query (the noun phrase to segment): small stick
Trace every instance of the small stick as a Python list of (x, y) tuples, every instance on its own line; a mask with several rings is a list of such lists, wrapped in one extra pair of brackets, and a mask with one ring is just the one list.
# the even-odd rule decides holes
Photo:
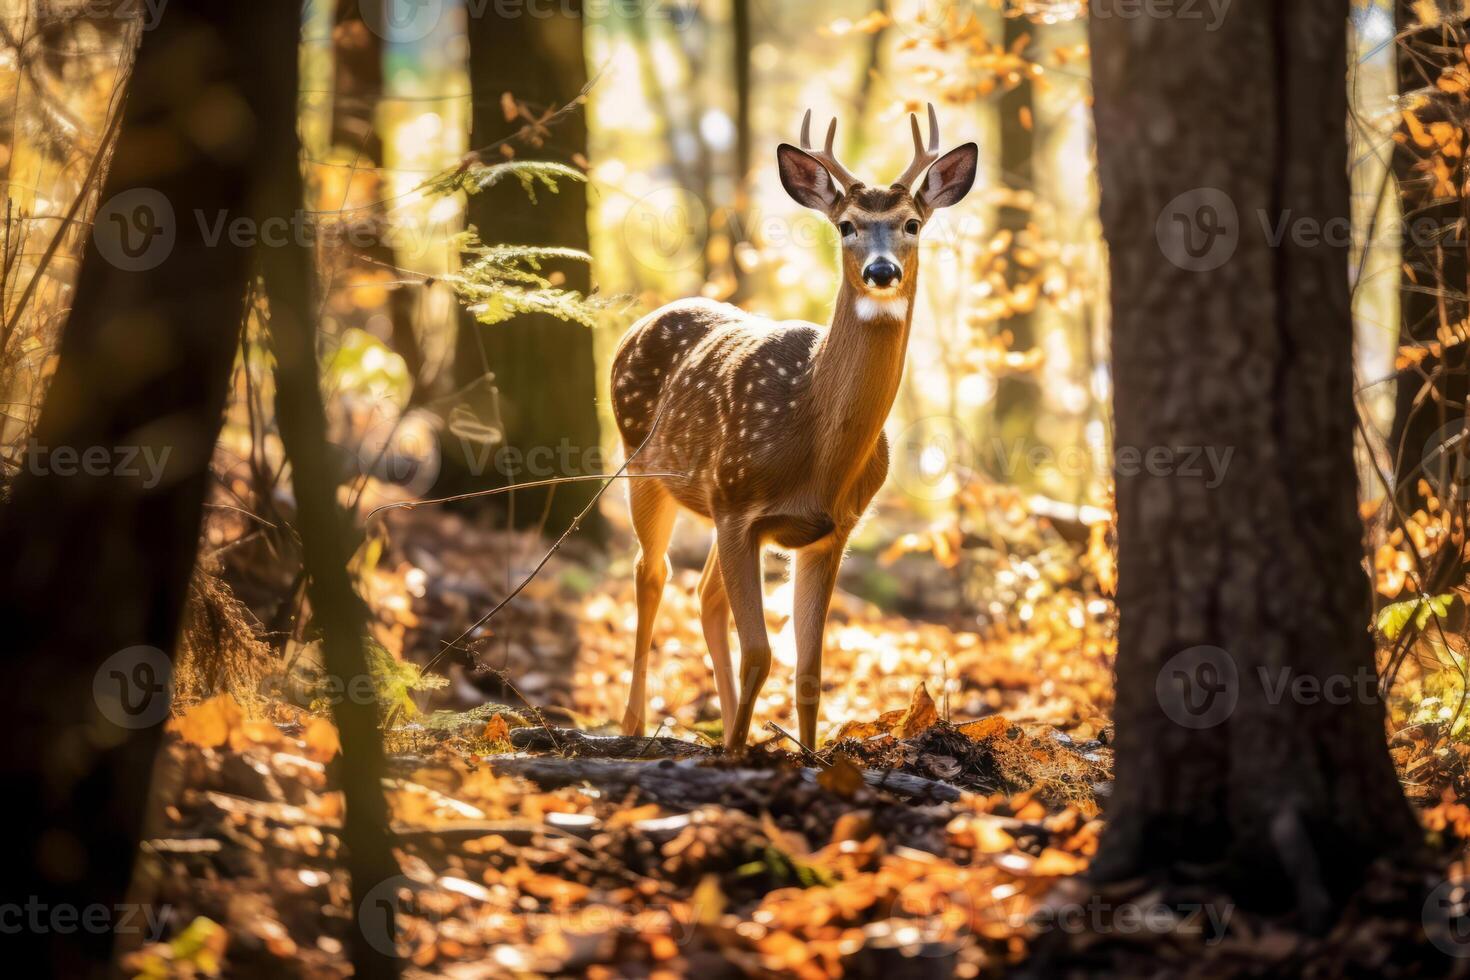
[(678, 478), (687, 474), (663, 472), (632, 474), (619, 472), (612, 474), (592, 474), (548, 479), (465, 493), (445, 497), (393, 502), (381, 505), (368, 513), (363, 520), (365, 525), (385, 511), (400, 509), (414, 509), (420, 506), (453, 502), (508, 493), (513, 491), (597, 480), (666, 478)]
[(643, 757), (658, 738), (661, 732), (665, 729), (667, 722), (667, 718), (665, 718), (656, 729), (652, 736), (649, 737), (643, 748), (638, 755), (639, 758)]
[(766, 721), (765, 727), (795, 744), (805, 755), (824, 767), (830, 768), (831, 764), (823, 759), (814, 751), (802, 743), (794, 736), (772, 721)]
[(668, 406), (666, 402), (658, 411), (647, 435), (637, 448), (629, 455), (615, 473), (608, 475), (605, 482), (541, 558), (537, 565), (498, 603), (452, 641), (444, 642), (442, 648), (421, 670), (426, 671), (450, 650), (455, 648), (476, 630), (491, 620), (498, 612), (512, 601), (540, 572), (569, 537), (579, 528), (581, 523), (598, 503), (602, 496), (615, 480), (625, 476), (630, 466), (652, 439)]

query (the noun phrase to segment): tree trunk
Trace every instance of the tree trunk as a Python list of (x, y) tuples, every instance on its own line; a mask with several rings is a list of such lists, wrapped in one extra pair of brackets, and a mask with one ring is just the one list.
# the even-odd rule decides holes
[[(543, 315), (525, 315), (487, 328), (465, 315), (456, 360), (460, 386), (469, 385), (485, 371), (493, 372), (507, 448), (518, 450), (520, 466), (509, 452), (501, 457), (506, 466), (473, 475), (475, 488), (600, 472), (600, 433), (597, 419), (593, 337), (585, 327)], [(507, 92), (527, 105), (534, 116), (574, 103), (589, 80), (583, 58), (581, 4), (574, 0), (547, 16), (497, 16), (494, 4), (469, 17), (471, 87), (474, 99), (471, 146), (480, 150), (523, 129), (526, 119), (506, 120), (501, 97)], [(468, 219), (484, 242), (588, 247), (586, 186), (563, 180), (558, 193), (539, 192), (533, 204), (516, 181), (507, 181), (470, 197)], [(512, 142), (518, 158), (552, 160), (573, 165), (585, 164), (587, 133), (584, 109), (578, 104), (537, 140)], [(515, 518), (520, 526), (539, 526), (543, 520), (554, 534), (562, 530), (585, 505), (591, 491), (578, 487), (560, 487), (548, 501), (549, 489), (514, 493)], [(590, 272), (584, 263), (567, 262), (548, 267), (565, 277), (565, 286), (585, 292), (590, 288)], [(476, 414), (492, 419), (495, 410), (487, 395)], [(583, 525), (598, 537), (602, 532), (601, 521), (593, 519)]]
[[(1121, 627), (1117, 671), (1117, 777), (1108, 830), (1092, 873), (1102, 881), (1152, 873), (1180, 877), (1190, 868), (1230, 887), (1243, 905), (1293, 908), (1320, 925), (1373, 859), (1411, 847), (1417, 832), (1386, 751), (1383, 706), (1378, 700), (1353, 464), (1354, 405), (1348, 275), (1345, 6), (1335, 0), (1303, 0), (1294, 4), (1240, 4), (1212, 30), (1188, 18), (1093, 19), (1091, 27), (1103, 225), (1111, 255)], [(1191, 446), (1231, 453), (1218, 484), (1191, 462)], [(1284, 216), (1292, 223), (1276, 248), (1269, 239)]]
[[(277, 424), (291, 470), (291, 483), (313, 618), (321, 633), (323, 660), (328, 674), (339, 682), (337, 690), (354, 690), (356, 680), (370, 677), (364, 650), (365, 615), (346, 568), (351, 552), (348, 517), (338, 505), (336, 476), (330, 466), (317, 358), (316, 314), (319, 309), (312, 252), (304, 242), (260, 249), (262, 280), (268, 297), (271, 346), (275, 359)], [(354, 977), (363, 980), (397, 977), (397, 961), (391, 950), (399, 868), (388, 841), (388, 807), (382, 792), (384, 762), (377, 703), (354, 697), (335, 697), (331, 708), (342, 746), (338, 776), (345, 804), (342, 838), (351, 885), (352, 920), (362, 925), (350, 947)], [(265, 215), (297, 215), (306, 207), (297, 135), (297, 59), (283, 57), (283, 64), (270, 73), (269, 103), (260, 114), (266, 131), (280, 134), (259, 157), (258, 209)], [(298, 32), (281, 36), (276, 43), (294, 53)], [(365, 924), (370, 921), (383, 931), (373, 936)]]
[[(1013, 192), (1034, 190), (1035, 182), (1033, 130), (1026, 117), (1032, 115), (1033, 80), (1024, 77), (1015, 88), (1003, 93), (998, 100), (1000, 123), (1000, 166), (1002, 183)], [(998, 378), (995, 397), (996, 434), (1003, 441), (1034, 439), (1036, 417), (1040, 401), (1038, 388), (1034, 376), (1005, 374)], [(1028, 350), (1037, 342), (1032, 311), (1017, 311), (1004, 320), (1002, 326), (1011, 333), (1013, 349)], [(997, 228), (1013, 235), (1012, 251), (1033, 219), (1033, 211), (1009, 205), (998, 207)], [(1019, 16), (1004, 16), (1004, 45), (1008, 51), (1019, 45), (1027, 45), (1032, 26), (1026, 18)], [(1007, 277), (1009, 286), (1014, 289), (1035, 274), (1014, 262)]]
[[(1470, 277), (1465, 241), (1467, 200), (1462, 196), (1436, 197), (1437, 180), (1424, 165), (1438, 154), (1454, 171), (1449, 178), (1456, 188), (1466, 184), (1465, 157), (1446, 158), (1434, 147), (1417, 146), (1411, 126), (1401, 125), (1392, 160), (1407, 235), (1403, 239), (1400, 346), (1426, 346), (1436, 340), (1440, 327), (1461, 324), (1466, 319)], [(1442, 445), (1450, 434), (1440, 431), (1453, 422), (1456, 433), (1463, 423), (1470, 379), (1465, 343), (1447, 347), (1442, 356), (1430, 355), (1398, 372), (1395, 413), (1389, 444), (1395, 460), (1395, 498), (1407, 515), (1424, 504), (1417, 485), (1427, 456), (1437, 458), (1432, 447)], [(1460, 126), (1458, 96), (1448, 96), (1433, 87), (1443, 70), (1463, 62), (1464, 26), (1461, 15), (1447, 10), (1441, 26), (1422, 30), (1411, 0), (1401, 0), (1395, 5), (1398, 31), (1397, 70), (1400, 93), (1422, 93), (1424, 98), (1411, 109), (1424, 131), (1437, 122)], [(1424, 583), (1424, 587), (1437, 592), (1443, 583)]]
[[(390, 220), (384, 203), (391, 195), (383, 175), (384, 147), (375, 123), (375, 111), (383, 93), (383, 39), (365, 22), (363, 8), (368, 8), (373, 23), (388, 23), (387, 12), (380, 9), (394, 0), (337, 0), (332, 33), (334, 76), (330, 139), (332, 148), (349, 153), (353, 169), (345, 201), (323, 201), (324, 208), (344, 206), (351, 209), (337, 218), (352, 230), (341, 238), (344, 243), (327, 256), (329, 263), (367, 274), (392, 275), (397, 260), (391, 243), (383, 238)], [(414, 288), (404, 284), (388, 287), (388, 336), (379, 337), (404, 358), (411, 378), (424, 384), (425, 359), (414, 328)], [(349, 324), (367, 328), (376, 309), (358, 310), (362, 322)], [(369, 207), (352, 207), (356, 201), (374, 202)]]
[[(732, 0), (732, 73), (734, 81), (735, 112), (734, 165), (734, 199), (728, 224), (730, 239), (730, 265), (735, 289), (726, 301), (738, 304), (746, 298), (747, 278), (740, 261), (741, 246), (749, 240), (751, 207), (748, 183), (753, 160), (753, 140), (751, 111), (754, 94), (750, 61), (754, 44), (750, 0)], [(857, 119), (854, 128), (861, 128), (861, 119)]]
[[(0, 610), (8, 656), (0, 703), (8, 734), (0, 743), (0, 782), (20, 805), (13, 807), (5, 902), (36, 900), (51, 908), (115, 907), (123, 901), (136, 851), (153, 762), (168, 711), (169, 651), (173, 650), (198, 545), (201, 511), (236, 347), (251, 257), (244, 244), (206, 237), (216, 217), (249, 215), (259, 156), (294, 131), (270, 127), (269, 78), (295, 69), (300, 16), (290, 3), (253, 6), (174, 0), (156, 27), (143, 33), (115, 153), (60, 350), (58, 368), (10, 502), (0, 517)], [(115, 934), (82, 929), (19, 932), (5, 946), (12, 962), (48, 963), (54, 976), (103, 975)]]

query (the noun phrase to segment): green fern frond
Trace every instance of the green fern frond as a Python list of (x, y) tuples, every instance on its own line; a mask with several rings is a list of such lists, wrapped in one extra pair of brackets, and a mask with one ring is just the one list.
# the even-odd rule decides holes
[(589, 262), (593, 259), (590, 254), (582, 250), (568, 247), (513, 245), (502, 244), (487, 245), (474, 240), (472, 231), (467, 237), (461, 251), (479, 256), (483, 260), (495, 265), (502, 266), (515, 263), (522, 263), (534, 268), (540, 268), (540, 262), (558, 260)]
[(564, 321), (579, 323), (590, 328), (596, 326), (596, 304), (574, 291), (539, 287), (531, 289), (504, 284), (495, 290), (487, 290), (482, 299), (470, 302), (467, 308), (479, 323), (494, 325), (521, 315), (539, 313), (548, 314)]
[(428, 181), (426, 188), (430, 194), (447, 194), (462, 190), (470, 194), (475, 194), (499, 183), (507, 177), (516, 177), (532, 202), (536, 203), (538, 186), (558, 194), (560, 180), (586, 182), (586, 175), (571, 166), (549, 161), (510, 161), (488, 165), (476, 163), (445, 172)]
[(590, 262), (591, 256), (584, 251), (572, 248), (481, 243), (471, 231), (458, 236), (455, 243), (463, 253), (476, 256), (461, 272), (444, 278), (480, 323), (493, 325), (523, 314), (544, 313), (566, 321), (595, 327), (601, 304), (572, 290), (560, 288), (540, 272), (544, 262), (555, 261)]
[[(453, 237), (450, 244), (469, 259), (461, 272), (443, 277), (479, 323), (493, 325), (523, 314), (541, 313), (593, 328), (604, 304), (557, 285), (541, 271), (545, 262), (591, 262), (591, 256), (584, 250), (565, 247), (483, 243), (472, 228)], [(472, 164), (435, 176), (424, 187), (431, 194), (447, 194), (462, 190), (472, 195), (511, 176), (519, 180), (534, 204), (538, 185), (557, 192), (559, 180), (586, 181), (584, 173), (563, 164), (540, 161), (516, 161), (490, 165)]]

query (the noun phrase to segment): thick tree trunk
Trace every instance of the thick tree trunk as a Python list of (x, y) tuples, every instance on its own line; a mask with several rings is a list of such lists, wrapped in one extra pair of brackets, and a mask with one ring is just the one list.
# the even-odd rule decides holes
[[(507, 446), (518, 450), (522, 465), (474, 475), (476, 488), (595, 472), (600, 447), (592, 334), (585, 327), (546, 315), (526, 315), (486, 328), (466, 315), (461, 327), (456, 370), (462, 387), (488, 370), (493, 373)], [(527, 104), (535, 115), (574, 103), (589, 80), (583, 58), (581, 4), (573, 0), (546, 16), (498, 16), (494, 4), (469, 17), (471, 87), (474, 98), (471, 146), (482, 149), (522, 129), (526, 119), (506, 120), (501, 97), (507, 93)], [(558, 193), (540, 192), (533, 204), (516, 181), (507, 181), (469, 198), (469, 218), (483, 242), (588, 247), (586, 186), (563, 181)], [(564, 487), (555, 489), (548, 506), (548, 490), (518, 491), (513, 498), (518, 525), (546, 525), (558, 534), (586, 504), (589, 491)], [(556, 122), (541, 146), (514, 143), (518, 158), (552, 160), (573, 165), (586, 161), (587, 133), (584, 109), (579, 105)], [(554, 266), (568, 287), (586, 292), (591, 286), (587, 265), (568, 261)], [(488, 399), (478, 412), (488, 419), (495, 412)], [(601, 521), (590, 520), (583, 526), (600, 536)]]
[[(249, 215), (258, 157), (293, 131), (269, 128), (268, 78), (295, 70), (299, 16), (289, 3), (254, 6), (173, 0), (157, 27), (143, 34), (115, 154), (69, 320), (61, 340), (58, 369), (10, 503), (0, 517), (0, 613), (7, 654), (0, 706), (7, 734), (0, 742), (0, 780), (13, 800), (4, 900), (78, 910), (122, 903), (134, 859), (153, 762), (167, 712), (169, 663), (196, 554), (209, 465), (228, 388), (249, 271), (249, 250), (226, 236), (213, 243), (206, 234), (218, 215)], [(48, 963), (57, 976), (101, 975), (116, 937), (111, 931), (51, 929), (7, 936), (10, 961)]]
[[(1337, 0), (1238, 4), (1214, 31), (1189, 18), (1097, 18), (1091, 24), (1103, 223), (1111, 254), (1121, 626), (1117, 671), (1117, 777), (1108, 830), (1093, 873), (1103, 881), (1152, 872), (1178, 876), (1189, 866), (1231, 886), (1242, 904), (1292, 906), (1318, 924), (1375, 858), (1410, 847), (1417, 830), (1386, 752), (1383, 708), (1377, 697), (1353, 458), (1352, 337), (1348, 285), (1345, 52), (1346, 7)], [(1192, 446), (1232, 453), (1219, 486), (1186, 464)], [(1269, 238), (1283, 218), (1292, 222), (1278, 247)]]

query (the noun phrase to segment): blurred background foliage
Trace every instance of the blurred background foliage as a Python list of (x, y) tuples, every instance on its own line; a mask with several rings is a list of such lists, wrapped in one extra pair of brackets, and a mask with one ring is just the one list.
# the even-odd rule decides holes
[[(577, 174), (585, 174), (587, 240), (595, 295), (596, 403), (606, 424), (604, 364), (622, 331), (639, 315), (671, 299), (700, 293), (774, 316), (825, 320), (834, 290), (835, 233), (786, 197), (771, 164), (776, 143), (794, 138), (802, 110), (839, 120), (839, 150), (858, 173), (882, 182), (901, 169), (908, 151), (906, 114), (934, 100), (947, 139), (977, 138), (983, 150), (977, 193), (926, 230), (924, 272), (908, 377), (890, 430), (900, 463), (891, 491), (920, 516), (943, 512), (976, 477), (1075, 507), (1107, 505), (1109, 447), (1106, 297), (1092, 160), (1084, 6), (1067, 0), (845, 0), (796, 6), (765, 0), (674, 0), (594, 5), (549, 5), (550, 19), (575, 22), (589, 83), (571, 105), (522, 102), (514, 87), (495, 94), (490, 111), (505, 115), (510, 138), (482, 146), (470, 134), (471, 115), (489, 93), (471, 91), (470, 11), (450, 0), (424, 36), (343, 28), (345, 4), (316, 0), (306, 6), (301, 120), (313, 215), (322, 225), (371, 226), (386, 248), (323, 247), (323, 344), (334, 400), (389, 401), (377, 414), (429, 406), (441, 430), (453, 416), (480, 439), (504, 437), (494, 400), (469, 400), (452, 382), (517, 365), (453, 365), (467, 350), (453, 276), (463, 268), (468, 166), (541, 159), (568, 168), (539, 182), (543, 200)], [(66, 18), (66, 6), (6, 0), (12, 64), (3, 77), (14, 130), (0, 148), (7, 190), (4, 446), (12, 455), (28, 433), (90, 210), (87, 196), (138, 27), (132, 21)], [(1391, 10), (1360, 3), (1356, 79), (1360, 145), (1354, 158), (1361, 224), (1392, 214), (1384, 145), (1394, 126)], [(1365, 382), (1389, 372), (1397, 329), (1393, 250), (1381, 246), (1364, 258), (1359, 286)], [(585, 117), (585, 147), (564, 142), (558, 116)], [(388, 387), (364, 380), (394, 370), (416, 382)], [(535, 287), (559, 288), (566, 277), (554, 269)], [(504, 182), (534, 197), (535, 179)], [(578, 242), (515, 243), (575, 250)], [(487, 289), (479, 313), (500, 302)]]

